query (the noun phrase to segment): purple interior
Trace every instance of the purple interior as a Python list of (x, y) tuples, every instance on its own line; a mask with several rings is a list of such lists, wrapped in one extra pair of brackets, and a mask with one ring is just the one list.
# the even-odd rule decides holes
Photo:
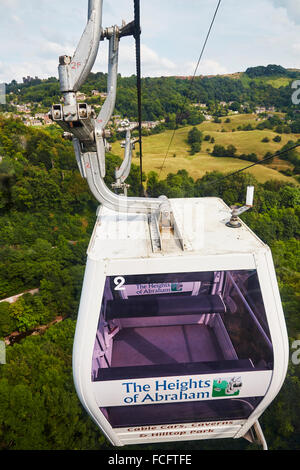
[[(162, 274), (156, 275), (107, 277), (105, 286), (92, 362), (92, 381), (99, 381), (149, 377), (158, 377), (219, 372), (272, 369), (273, 365), (273, 354), (267, 321), (256, 271), (228, 271), (224, 272)], [(103, 411), (112, 424), (118, 426), (129, 425), (130, 409), (135, 408), (139, 410), (135, 418), (136, 424), (150, 422), (151, 409), (168, 410), (168, 405), (137, 406), (108, 408)], [(214, 402), (199, 405), (180, 403), (172, 405), (177, 411), (171, 415), (173, 422), (178, 422), (179, 416), (183, 417), (197, 414), (197, 420), (214, 419), (220, 406)], [(227, 401), (227, 412), (235, 419), (244, 417), (253, 410), (252, 402), (247, 405), (232, 399)], [(165, 417), (161, 416), (161, 422), (168, 422), (169, 410)]]

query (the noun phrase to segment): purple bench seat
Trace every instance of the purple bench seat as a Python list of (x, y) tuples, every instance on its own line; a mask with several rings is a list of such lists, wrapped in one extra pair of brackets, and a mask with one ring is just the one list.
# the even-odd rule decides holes
[(144, 296), (125, 299), (110, 300), (107, 302), (106, 315), (106, 320), (121, 318), (168, 316), (185, 315), (200, 314), (225, 313), (226, 309), (223, 301), (219, 295), (211, 295), (201, 294), (197, 296), (178, 296), (175, 294), (172, 296)]

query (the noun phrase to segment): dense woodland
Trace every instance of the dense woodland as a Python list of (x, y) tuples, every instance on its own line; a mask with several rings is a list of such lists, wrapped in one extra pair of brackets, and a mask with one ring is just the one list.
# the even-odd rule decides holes
[[(75, 393), (72, 376), (72, 346), (85, 263), (87, 247), (95, 221), (97, 205), (86, 184), (78, 172), (71, 142), (62, 140), (60, 131), (55, 125), (44, 128), (28, 128), (19, 120), (0, 117), (0, 289), (0, 300), (33, 289), (39, 289), (35, 295), (25, 294), (14, 303), (0, 302), (0, 340), (17, 330), (24, 338), (7, 347), (7, 363), (0, 366), (0, 449), (52, 450), (107, 449), (111, 447), (84, 411)], [(188, 197), (219, 196), (229, 205), (244, 200), (247, 184), (255, 185), (255, 207), (243, 215), (243, 219), (263, 241), (269, 244), (272, 250), (291, 344), (300, 337), (299, 299), (300, 221), (300, 189), (296, 184), (271, 181), (260, 183), (247, 173), (224, 178), (224, 174), (212, 172), (197, 180), (185, 170), (178, 169), (178, 173), (170, 174), (162, 181), (154, 171), (143, 177), (148, 196)], [(146, 119), (154, 119), (178, 113), (188, 89), (189, 100), (195, 92), (197, 100), (234, 99), (239, 103), (248, 101), (254, 105), (263, 95), (265, 104), (286, 107), (287, 91), (268, 90), (268, 85), (244, 87), (240, 81), (219, 78), (196, 80), (193, 91), (189, 90), (188, 80), (158, 78), (144, 81), (144, 92), (148, 97), (144, 109)], [(279, 395), (260, 420), (270, 449), (300, 449), (300, 366), (290, 363), (287, 378)], [(46, 107), (58, 98), (58, 83), (53, 79), (30, 86), (11, 83), (9, 89), (22, 95), (25, 100), (41, 100)], [(231, 441), (218, 440), (214, 442), (204, 441), (179, 444), (163, 444), (146, 448), (175, 449), (253, 449), (245, 440)], [(133, 117), (136, 112), (133, 90), (135, 77), (122, 79), (118, 100), (118, 111)], [(134, 165), (128, 180), (131, 195), (139, 192), (139, 168)], [(112, 184), (115, 167), (120, 164), (120, 158), (108, 153), (107, 185)], [(105, 89), (105, 74), (94, 74), (90, 78), (85, 87)], [(51, 323), (58, 315), (64, 319), (37, 336), (28, 336), (37, 327)], [(291, 108), (286, 109), (293, 123), (298, 121), (295, 110)], [(202, 136), (193, 135), (187, 147), (198, 141), (201, 146)]]

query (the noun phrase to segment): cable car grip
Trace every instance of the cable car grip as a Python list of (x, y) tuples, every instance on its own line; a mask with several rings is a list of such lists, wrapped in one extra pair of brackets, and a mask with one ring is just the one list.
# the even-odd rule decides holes
[[(171, 214), (170, 204), (166, 198), (129, 197), (115, 194), (106, 185), (104, 180), (105, 174), (105, 154), (108, 147), (106, 126), (111, 118), (115, 106), (117, 85), (119, 42), (122, 37), (136, 34), (135, 21), (127, 24), (123, 21), (121, 27), (113, 26), (102, 30), (102, 14), (103, 0), (88, 0), (88, 22), (73, 57), (65, 55), (59, 58), (59, 75), (60, 87), (65, 103), (53, 105), (49, 113), (50, 118), (62, 127), (66, 138), (73, 136), (73, 142), (76, 159), (82, 177), (86, 178), (91, 191), (98, 202), (111, 209), (118, 212), (135, 213), (142, 213), (157, 217), (165, 224), (166, 214)], [(97, 117), (93, 108), (85, 103), (77, 103), (76, 93), (84, 82), (92, 69), (97, 57), (100, 41), (108, 38), (109, 44), (108, 77), (107, 82), (107, 96)], [(130, 151), (125, 147), (125, 162), (121, 173), (123, 184), (129, 173), (131, 161)]]

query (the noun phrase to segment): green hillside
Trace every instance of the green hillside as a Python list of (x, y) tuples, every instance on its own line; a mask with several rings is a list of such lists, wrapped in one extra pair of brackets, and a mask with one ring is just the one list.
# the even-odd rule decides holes
[[(181, 127), (175, 131), (168, 130), (159, 134), (143, 137), (143, 168), (146, 174), (150, 171), (157, 171), (161, 178), (165, 178), (167, 174), (176, 172), (180, 169), (186, 169), (194, 179), (202, 178), (206, 172), (217, 171), (233, 172), (252, 163), (236, 158), (217, 158), (211, 155), (215, 144), (225, 146), (232, 145), (236, 147), (238, 155), (256, 153), (259, 160), (263, 158), (267, 152), (276, 153), (292, 139), (298, 140), (300, 134), (280, 134), (281, 142), (272, 141), (278, 134), (270, 129), (246, 131), (236, 130), (239, 126), (251, 125), (256, 126), (258, 122), (255, 114), (230, 115), (230, 122), (226, 124), (226, 118), (222, 118), (220, 124), (206, 121), (195, 127), (202, 131), (204, 137), (209, 136), (214, 139), (214, 144), (209, 141), (202, 141), (201, 151), (194, 155), (190, 155), (190, 147), (187, 141), (188, 134), (192, 126)], [(248, 170), (260, 182), (264, 182), (270, 179), (295, 183), (296, 179), (279, 172), (294, 168), (290, 162), (276, 159), (271, 164), (257, 165)], [(113, 142), (111, 151), (122, 158), (123, 152), (119, 142)], [(134, 163), (139, 163), (138, 144), (134, 156)], [(270, 140), (266, 143), (261, 141), (266, 137)], [(172, 143), (167, 154), (172, 137)]]

